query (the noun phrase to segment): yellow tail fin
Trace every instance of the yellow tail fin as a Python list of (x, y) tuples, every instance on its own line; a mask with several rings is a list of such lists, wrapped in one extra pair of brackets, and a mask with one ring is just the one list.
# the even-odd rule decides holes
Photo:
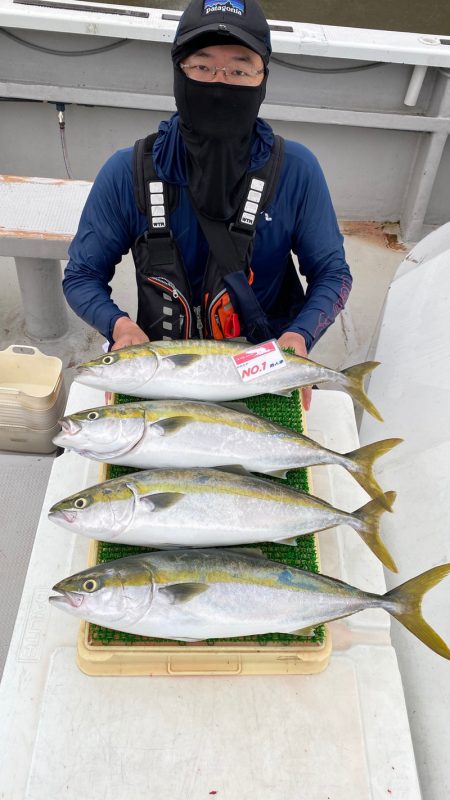
[(418, 638), (432, 650), (446, 659), (450, 659), (450, 649), (444, 641), (424, 619), (421, 612), (421, 603), (424, 595), (450, 573), (450, 564), (445, 564), (433, 568), (410, 580), (385, 594), (382, 599), (389, 601), (384, 607), (399, 621)]
[[(353, 513), (352, 516), (357, 517), (360, 521), (360, 526), (354, 528), (371, 550), (387, 568), (394, 572), (398, 572), (397, 566), (380, 536), (380, 517), (384, 513), (385, 509), (377, 499), (371, 501)], [(386, 505), (391, 510), (396, 497), (396, 492), (390, 491), (385, 493)]]
[(391, 438), (367, 445), (355, 451), (348, 453), (343, 457), (346, 458), (345, 465), (348, 470), (373, 499), (377, 499), (386, 510), (391, 511), (391, 505), (389, 500), (376, 480), (373, 474), (372, 469), (374, 462), (380, 457), (402, 442), (403, 440), (399, 438)]
[(341, 375), (346, 379), (342, 382), (352, 399), (359, 403), (366, 411), (379, 421), (384, 421), (378, 410), (370, 400), (365, 392), (363, 384), (365, 376), (374, 370), (381, 362), (365, 362), (342, 370)]

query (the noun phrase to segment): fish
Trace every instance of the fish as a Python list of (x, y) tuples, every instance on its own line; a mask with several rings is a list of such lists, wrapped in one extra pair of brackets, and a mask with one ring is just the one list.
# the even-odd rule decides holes
[[(379, 362), (367, 362), (350, 367), (340, 372), (321, 365), (305, 357), (283, 352), (286, 367), (267, 372), (262, 369), (255, 380), (242, 381), (232, 357), (243, 352), (246, 348), (245, 342), (198, 340), (152, 342), (129, 346), (106, 354), (77, 366), (74, 379), (85, 385), (146, 399), (182, 399), (212, 402), (232, 401), (266, 393), (290, 396), (296, 388), (328, 382), (333, 382), (343, 389), (370, 414), (382, 422), (382, 416), (364, 392), (363, 380), (378, 366)], [(258, 352), (258, 345), (252, 347), (247, 345), (247, 351)]]
[[(68, 530), (105, 541), (164, 549), (168, 548), (230, 546), (269, 541), (295, 546), (297, 537), (342, 524), (350, 525), (369, 546), (374, 554), (391, 570), (397, 571), (395, 563), (381, 540), (379, 528), (380, 516), (386, 510), (374, 499), (353, 513), (342, 511), (320, 499), (283, 484), (251, 475), (235, 474), (208, 468), (204, 469), (153, 469), (115, 478), (85, 489), (58, 502), (49, 509), (48, 518)], [(387, 500), (391, 508), (395, 498), (395, 492), (387, 492)]]
[(363, 591), (342, 581), (241, 552), (237, 548), (160, 551), (129, 556), (88, 568), (55, 584), (49, 600), (53, 606), (93, 623), (131, 634), (185, 641), (199, 641), (211, 638), (229, 638), (270, 633), (305, 634), (320, 624), (348, 616), (369, 608), (382, 608), (399, 621), (432, 650), (450, 660), (450, 650), (443, 640), (424, 619), (421, 613), (422, 596), (450, 573), (450, 563), (435, 567), (381, 595)]
[(213, 467), (242, 468), (247, 471), (284, 477), (292, 469), (322, 464), (338, 464), (347, 469), (373, 499), (378, 499), (385, 509), (390, 510), (389, 501), (373, 475), (372, 466), (374, 461), (400, 443), (401, 439), (393, 438), (373, 443), (346, 454), (339, 454), (320, 445), (306, 436), (257, 416), (217, 404), (175, 400), (171, 401), (143, 401), (93, 408), (69, 415), (60, 420), (61, 430), (53, 439), (54, 444), (98, 461), (146, 469), (155, 467), (172, 468)]

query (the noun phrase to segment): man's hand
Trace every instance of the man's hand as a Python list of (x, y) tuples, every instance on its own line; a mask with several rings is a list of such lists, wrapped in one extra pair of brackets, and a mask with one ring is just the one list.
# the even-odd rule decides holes
[(117, 350), (130, 345), (144, 343), (149, 341), (149, 339), (139, 326), (128, 317), (126, 316), (122, 316), (117, 319), (113, 329), (113, 335), (114, 343), (111, 350)]
[[(308, 357), (306, 345), (303, 336), (294, 332), (286, 332), (278, 339), (278, 343), (281, 348), (292, 348), (298, 356)], [(310, 407), (312, 392), (311, 387), (304, 387), (302, 390), (302, 401), (305, 411), (308, 411)]]

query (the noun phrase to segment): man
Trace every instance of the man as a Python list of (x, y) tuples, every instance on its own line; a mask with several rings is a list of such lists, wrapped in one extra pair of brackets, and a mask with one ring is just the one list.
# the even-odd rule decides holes
[[(191, 0), (179, 23), (172, 50), (175, 99), (178, 113), (160, 126), (149, 156), (157, 192), (168, 186), (178, 194), (166, 220), (166, 206), (153, 207), (160, 224), (166, 226), (172, 252), (160, 257), (158, 247), (164, 238), (150, 229), (156, 222), (135, 202), (132, 148), (114, 153), (98, 175), (84, 209), (77, 234), (71, 246), (63, 286), (67, 300), (77, 314), (107, 337), (114, 349), (162, 337), (161, 331), (171, 330), (167, 338), (188, 338), (199, 333), (185, 323), (196, 314), (200, 334), (221, 338), (243, 334), (252, 342), (275, 336), (282, 347), (292, 347), (298, 355), (306, 355), (345, 305), (352, 282), (328, 189), (318, 162), (308, 149), (293, 141), (285, 141), (275, 171), (274, 133), (258, 113), (265, 94), (271, 48), (269, 26), (256, 0)], [(135, 259), (138, 285), (138, 322), (133, 321), (112, 302), (109, 284), (117, 263), (131, 247)], [(206, 320), (212, 273), (219, 276), (218, 302)], [(293, 266), (291, 250), (299, 257), (300, 269), (308, 284), (305, 296)], [(258, 200), (272, 180), (272, 193), (267, 206)], [(303, 390), (304, 408), (309, 408), (311, 390)], [(179, 325), (174, 332), (173, 316), (176, 300)], [(158, 277), (163, 261), (166, 277)], [(162, 203), (163, 194), (156, 194), (157, 202)], [(186, 289), (179, 290), (177, 279)]]

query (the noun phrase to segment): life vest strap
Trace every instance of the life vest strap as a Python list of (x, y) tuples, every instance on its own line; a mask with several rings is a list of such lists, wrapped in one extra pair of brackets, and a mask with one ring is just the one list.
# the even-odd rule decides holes
[[(235, 221), (230, 225), (205, 217), (196, 207), (191, 196), (191, 202), (210, 249), (203, 285), (203, 334), (216, 338), (231, 338), (241, 333), (254, 342), (270, 339), (273, 335), (269, 321), (251, 286), (251, 260), (258, 217), (270, 205), (278, 184), (284, 153), (284, 140), (275, 134), (270, 157), (261, 169), (248, 174), (246, 188)], [(154, 337), (153, 327), (162, 331), (161, 335), (177, 338), (193, 336), (190, 305), (180, 307), (180, 325), (173, 326), (172, 319), (165, 319), (169, 309), (163, 295), (159, 300), (151, 288), (153, 277), (167, 277), (175, 290), (173, 297), (179, 298), (179, 288), (190, 304), (190, 288), (179, 250), (170, 230), (170, 213), (178, 206), (179, 187), (160, 180), (154, 167), (153, 147), (158, 134), (152, 134), (135, 143), (133, 155), (133, 184), (137, 208), (148, 217), (148, 231), (137, 240), (133, 248), (138, 280), (138, 316), (144, 328)], [(230, 298), (224, 296), (226, 290)]]

